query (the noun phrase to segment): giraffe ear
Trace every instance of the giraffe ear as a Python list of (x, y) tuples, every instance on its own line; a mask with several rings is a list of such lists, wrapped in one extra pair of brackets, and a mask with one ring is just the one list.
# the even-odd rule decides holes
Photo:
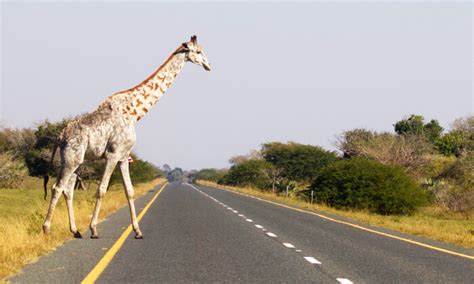
[(197, 36), (195, 35), (194, 34), (191, 38), (191, 42), (194, 44), (198, 43), (197, 42)]

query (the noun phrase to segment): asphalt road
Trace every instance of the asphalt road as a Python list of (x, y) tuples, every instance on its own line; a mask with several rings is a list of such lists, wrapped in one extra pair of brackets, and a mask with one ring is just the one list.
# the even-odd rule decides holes
[[(131, 233), (115, 256), (105, 266), (96, 282), (103, 283), (151, 283), (227, 282), (238, 283), (351, 283), (462, 283), (474, 283), (474, 260), (453, 255), (359, 229), (308, 214), (285, 208), (253, 198), (213, 188), (180, 184), (169, 184), (152, 204), (140, 223), (145, 239), (136, 241)], [(70, 241), (52, 253), (27, 266), (22, 273), (9, 281), (27, 283), (70, 283), (81, 282), (94, 268), (123, 232), (130, 222), (126, 208), (121, 210), (99, 225), (100, 240), (83, 239)], [(426, 240), (420, 240), (424, 243), (469, 255), (474, 255), (473, 251)], [(158, 189), (137, 200), (137, 207), (142, 208), (150, 201)], [(403, 235), (403, 237), (419, 240), (415, 237)]]

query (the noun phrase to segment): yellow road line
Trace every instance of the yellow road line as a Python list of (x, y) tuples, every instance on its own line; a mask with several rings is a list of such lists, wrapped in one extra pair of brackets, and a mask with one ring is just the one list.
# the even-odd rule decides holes
[[(84, 284), (94, 283), (102, 273), (122, 246), (132, 231), (132, 225), (129, 225), (119, 238), (113, 245), (110, 250), (106, 253), (87, 276), (83, 279), (81, 283)], [(144, 209), (142, 210), (137, 218), (138, 221), (140, 221), (146, 213), (153, 203), (164, 189), (167, 186), (168, 182), (166, 182), (162, 187), (148, 203)]]
[[(474, 260), (474, 256), (464, 254), (441, 248), (433, 246), (416, 241), (386, 233), (371, 229), (352, 223), (339, 220), (320, 214), (313, 212), (308, 211), (290, 206), (271, 201), (257, 197), (255, 197), (259, 199), (258, 200), (273, 204), (278, 206), (308, 214), (314, 215), (327, 220), (338, 223), (353, 227), (355, 228), (373, 233), (391, 238), (406, 242), (434, 250), (461, 257), (469, 259)], [(227, 191), (233, 193), (245, 196), (251, 196), (235, 191), (231, 190), (221, 187), (211, 186), (219, 189)]]

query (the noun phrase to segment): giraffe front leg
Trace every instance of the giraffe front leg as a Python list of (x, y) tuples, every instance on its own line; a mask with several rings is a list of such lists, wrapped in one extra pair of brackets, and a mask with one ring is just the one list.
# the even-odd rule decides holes
[(82, 238), (82, 236), (76, 227), (74, 214), (73, 205), (74, 187), (76, 182), (77, 176), (76, 174), (73, 174), (70, 179), (68, 185), (67, 189), (63, 192), (63, 194), (65, 198), (68, 212), (70, 227), (70, 231), (73, 233), (75, 238)]
[(97, 229), (97, 225), (99, 214), (100, 209), (103, 197), (105, 196), (110, 179), (110, 178), (117, 163), (117, 160), (107, 159), (105, 168), (96, 196), (96, 203), (90, 225), (91, 233), (91, 238), (96, 239), (98, 238)]
[(120, 162), (120, 168), (123, 182), (125, 189), (126, 196), (129, 204), (130, 215), (131, 217), (132, 226), (134, 230), (136, 239), (143, 239), (143, 236), (139, 228), (138, 220), (137, 220), (134, 202), (134, 189), (130, 178), (129, 169), (129, 165), (128, 160), (125, 160)]

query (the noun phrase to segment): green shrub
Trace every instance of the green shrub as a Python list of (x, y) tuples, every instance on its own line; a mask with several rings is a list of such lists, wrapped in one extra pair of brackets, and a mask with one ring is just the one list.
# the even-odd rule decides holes
[(467, 137), (466, 133), (458, 131), (454, 131), (444, 135), (436, 141), (435, 145), (439, 153), (448, 156), (460, 156), (464, 149), (466, 144)]
[(405, 174), (402, 168), (395, 166), (384, 165), (376, 161), (357, 158), (349, 160), (344, 160), (336, 162), (323, 169), (320, 174), (311, 185), (311, 189), (314, 190), (316, 201), (335, 207), (340, 208), (369, 209), (369, 211), (381, 214), (410, 214), (419, 206), (423, 205), (427, 200), (427, 196), (412, 178)]
[(456, 158), (451, 156), (437, 155), (433, 154), (435, 155), (425, 155), (426, 163), (424, 166), (423, 174), (424, 178), (431, 179), (432, 179), (436, 178), (448, 168), (453, 165), (453, 164), (456, 160)]
[(262, 189), (267, 189), (271, 187), (270, 181), (265, 174), (266, 169), (271, 166), (269, 163), (263, 160), (248, 160), (238, 164), (232, 166), (227, 173), (218, 183), (229, 185), (240, 186), (253, 186)]

